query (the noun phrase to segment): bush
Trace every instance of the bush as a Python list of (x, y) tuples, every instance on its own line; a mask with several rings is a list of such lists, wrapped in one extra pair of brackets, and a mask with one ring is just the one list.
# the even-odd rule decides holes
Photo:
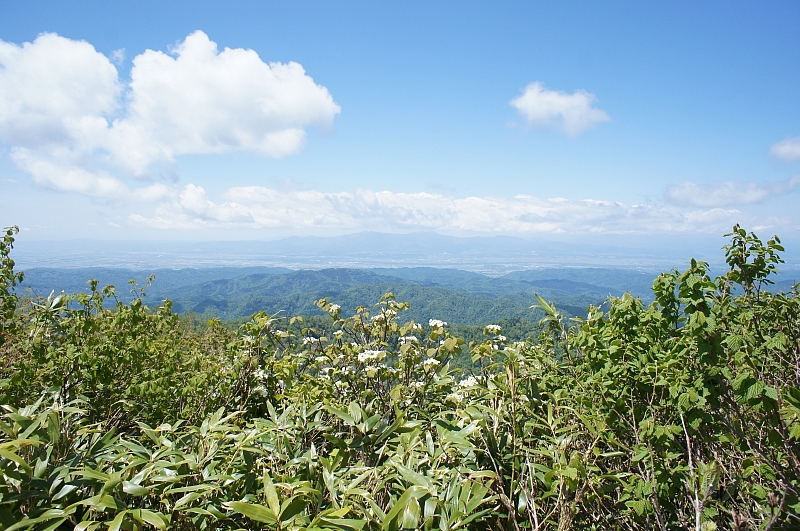
[[(406, 305), (387, 293), (372, 309), (362, 307), (345, 319), (339, 306), (323, 299), (316, 304), (331, 317), (326, 326), (292, 332), (296, 325), (259, 312), (235, 333), (213, 322), (203, 331), (186, 330), (167, 304), (150, 311), (138, 296), (131, 304), (102, 308), (113, 289), (96, 289), (82, 299), (52, 296), (9, 314), (3, 356), (5, 416), (0, 428), (0, 522), (7, 529), (292, 529), (788, 529), (800, 527), (800, 311), (796, 291), (772, 294), (766, 289), (784, 251), (776, 237), (765, 243), (737, 226), (725, 251), (730, 272), (713, 280), (705, 263), (692, 261), (688, 270), (665, 273), (653, 282), (655, 301), (647, 306), (629, 295), (608, 300), (609, 309), (590, 308), (586, 319), (567, 321), (543, 299), (545, 332), (537, 343), (508, 341), (499, 325), (484, 328), (485, 339), (469, 348), (440, 321), (401, 323)], [(473, 364), (467, 373), (453, 367), (452, 362), (468, 354)], [(12, 293), (0, 292), (9, 308)]]

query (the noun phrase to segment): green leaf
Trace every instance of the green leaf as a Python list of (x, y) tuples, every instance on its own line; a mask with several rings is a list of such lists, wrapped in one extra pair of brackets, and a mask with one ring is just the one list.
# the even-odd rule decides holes
[(401, 523), (401, 527), (405, 529), (417, 529), (420, 515), (420, 506), (417, 498), (413, 497), (409, 499), (402, 513)]
[(360, 531), (368, 522), (365, 520), (348, 519), (336, 518), (320, 517), (320, 520), (326, 523), (326, 528), (338, 529), (342, 531)]
[(273, 513), (274, 518), (277, 520), (281, 514), (280, 501), (276, 490), (271, 478), (267, 472), (265, 471), (263, 475), (264, 493), (269, 506)]
[(404, 511), (410, 499), (415, 498), (419, 498), (428, 493), (426, 488), (415, 485), (408, 488), (400, 497), (391, 509), (386, 515), (382, 523), (382, 529), (388, 529), (394, 520), (400, 515), (401, 511)]
[(108, 531), (119, 531), (126, 515), (128, 512), (127, 510), (119, 513), (117, 515), (111, 522), (109, 525)]
[(158, 512), (148, 511), (150, 510), (142, 509), (134, 513), (134, 518), (145, 522), (161, 530), (167, 529), (169, 523), (166, 516)]
[(326, 404), (325, 409), (326, 410), (341, 418), (346, 424), (350, 426), (354, 426), (357, 424), (355, 420), (352, 416), (345, 412), (327, 405)]
[(274, 525), (277, 524), (277, 519), (272, 510), (261, 505), (247, 503), (245, 502), (230, 502), (229, 505), (232, 510), (245, 516), (246, 517), (260, 522)]
[(760, 397), (763, 390), (765, 386), (762, 381), (756, 381), (746, 390), (745, 397), (747, 401)]
[(128, 481), (123, 481), (123, 492), (124, 492), (133, 496), (142, 496), (147, 495), (150, 493), (149, 489)]
[(305, 510), (307, 503), (301, 499), (295, 499), (293, 500), (286, 500), (281, 508), (280, 519), (283, 522), (287, 522)]
[(32, 473), (32, 468), (26, 463), (24, 459), (19, 456), (15, 453), (4, 449), (0, 449), (0, 456), (11, 461), (15, 462), (18, 466), (24, 470), (26, 474), (31, 475)]

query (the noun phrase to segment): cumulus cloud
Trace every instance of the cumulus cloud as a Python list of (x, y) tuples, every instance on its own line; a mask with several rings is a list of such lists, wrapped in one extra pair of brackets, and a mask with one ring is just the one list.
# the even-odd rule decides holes
[(108, 128), (106, 117), (117, 111), (123, 87), (119, 82), (117, 70), (106, 57), (85, 41), (75, 41), (52, 34), (42, 34), (34, 42), (21, 45), (0, 41), (0, 141), (12, 145), (34, 149), (71, 146), (100, 130)]
[(21, 169), (29, 173), (36, 184), (54, 190), (66, 192), (74, 192), (94, 197), (106, 199), (124, 199), (136, 201), (153, 201), (162, 200), (175, 194), (175, 189), (162, 183), (154, 183), (147, 186), (142, 186), (131, 188), (122, 181), (103, 171), (90, 171), (80, 167), (62, 164), (37, 156), (30, 151), (23, 148), (14, 148), (11, 153), (11, 160)]
[[(152, 179), (160, 167), (169, 169), (179, 155), (247, 151), (278, 158), (298, 152), (304, 144), (308, 127), (330, 130), (340, 109), (326, 88), (315, 83), (298, 63), (265, 63), (253, 50), (225, 48), (222, 52), (202, 31), (196, 31), (168, 53), (148, 50), (134, 58), (130, 82), (122, 83), (114, 63), (87, 42), (68, 39), (54, 34), (41, 34), (34, 42), (21, 45), (0, 41), (0, 142), (10, 145), (17, 154), (11, 158), (24, 170), (45, 165), (64, 168), (63, 184), (55, 175), (45, 178), (42, 172), (33, 176), (37, 183), (57, 189), (88, 193), (99, 184), (103, 195), (129, 189), (119, 178)], [(118, 62), (122, 56), (115, 52), (111, 58)]]
[(617, 202), (555, 198), (545, 199), (532, 196), (451, 198), (439, 194), (360, 190), (353, 192), (325, 193), (313, 190), (281, 192), (270, 188), (255, 186), (230, 188), (219, 203), (210, 200), (203, 188), (189, 184), (177, 198), (160, 204), (152, 216), (132, 215), (132, 222), (154, 228), (171, 229), (235, 228), (280, 229), (285, 232), (297, 232), (377, 230), (385, 231), (433, 230), (454, 233), (495, 233), (518, 234), (551, 233), (584, 233), (718, 232), (727, 230), (744, 217), (739, 210), (717, 208), (689, 211), (673, 208), (658, 208), (647, 205), (627, 205)]
[(800, 175), (783, 181), (770, 181), (762, 183), (735, 181), (725, 181), (700, 184), (688, 181), (667, 187), (664, 193), (665, 198), (670, 202), (678, 205), (702, 207), (725, 207), (751, 204), (761, 202), (773, 197), (790, 193), (800, 185)]
[(773, 156), (788, 162), (800, 160), (800, 137), (795, 137), (793, 138), (788, 138), (773, 145), (770, 150), (770, 154)]
[(528, 85), (520, 96), (509, 102), (525, 118), (529, 127), (537, 128), (548, 127), (558, 129), (570, 136), (575, 136), (584, 131), (595, 127), (601, 123), (610, 120), (610, 116), (604, 111), (593, 106), (597, 100), (596, 96), (583, 90), (577, 90), (571, 94), (566, 92), (546, 89), (541, 82), (533, 82)]

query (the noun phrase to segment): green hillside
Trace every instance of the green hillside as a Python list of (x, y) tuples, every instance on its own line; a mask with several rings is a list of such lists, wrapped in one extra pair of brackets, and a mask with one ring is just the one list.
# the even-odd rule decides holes
[[(205, 269), (155, 270), (155, 282), (147, 290), (149, 301), (173, 300), (175, 312), (200, 314), (231, 320), (250, 316), (258, 311), (288, 315), (320, 315), (313, 302), (327, 296), (351, 312), (366, 300), (374, 300), (384, 293), (393, 292), (400, 299), (410, 302), (412, 309), (409, 317), (421, 322), (433, 318), (466, 325), (478, 325), (500, 319), (518, 318), (533, 319), (537, 316), (530, 309), (537, 293), (554, 302), (568, 315), (583, 315), (590, 304), (601, 304), (609, 295), (620, 296), (623, 290), (587, 282), (595, 278), (615, 280), (616, 285), (623, 285), (626, 272), (576, 275), (580, 280), (553, 278), (558, 271), (539, 272), (546, 278), (489, 277), (478, 273), (449, 269), (426, 268), (334, 269), (292, 271), (281, 268), (211, 268)], [(135, 279), (141, 287), (149, 272), (115, 269), (90, 268), (73, 270), (33, 269), (27, 273), (25, 282), (17, 292), (45, 295), (52, 290), (70, 293), (87, 292), (87, 279), (99, 279), (99, 285), (114, 284), (117, 288), (117, 296), (123, 301), (130, 300), (128, 280)]]

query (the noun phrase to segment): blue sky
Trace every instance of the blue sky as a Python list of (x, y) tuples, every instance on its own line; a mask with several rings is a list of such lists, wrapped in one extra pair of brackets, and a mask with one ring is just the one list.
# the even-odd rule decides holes
[(798, 2), (673, 2), (668, 4), (575, 2), (467, 2), (341, 3), (325, 2), (127, 3), (6, 1), (0, 25), (0, 224), (18, 224), (29, 239), (107, 238), (218, 239), (272, 238), (296, 234), (342, 234), (364, 230), (565, 238), (659, 234), (688, 239), (723, 234), (733, 223), (792, 239), (800, 234), (800, 16)]

